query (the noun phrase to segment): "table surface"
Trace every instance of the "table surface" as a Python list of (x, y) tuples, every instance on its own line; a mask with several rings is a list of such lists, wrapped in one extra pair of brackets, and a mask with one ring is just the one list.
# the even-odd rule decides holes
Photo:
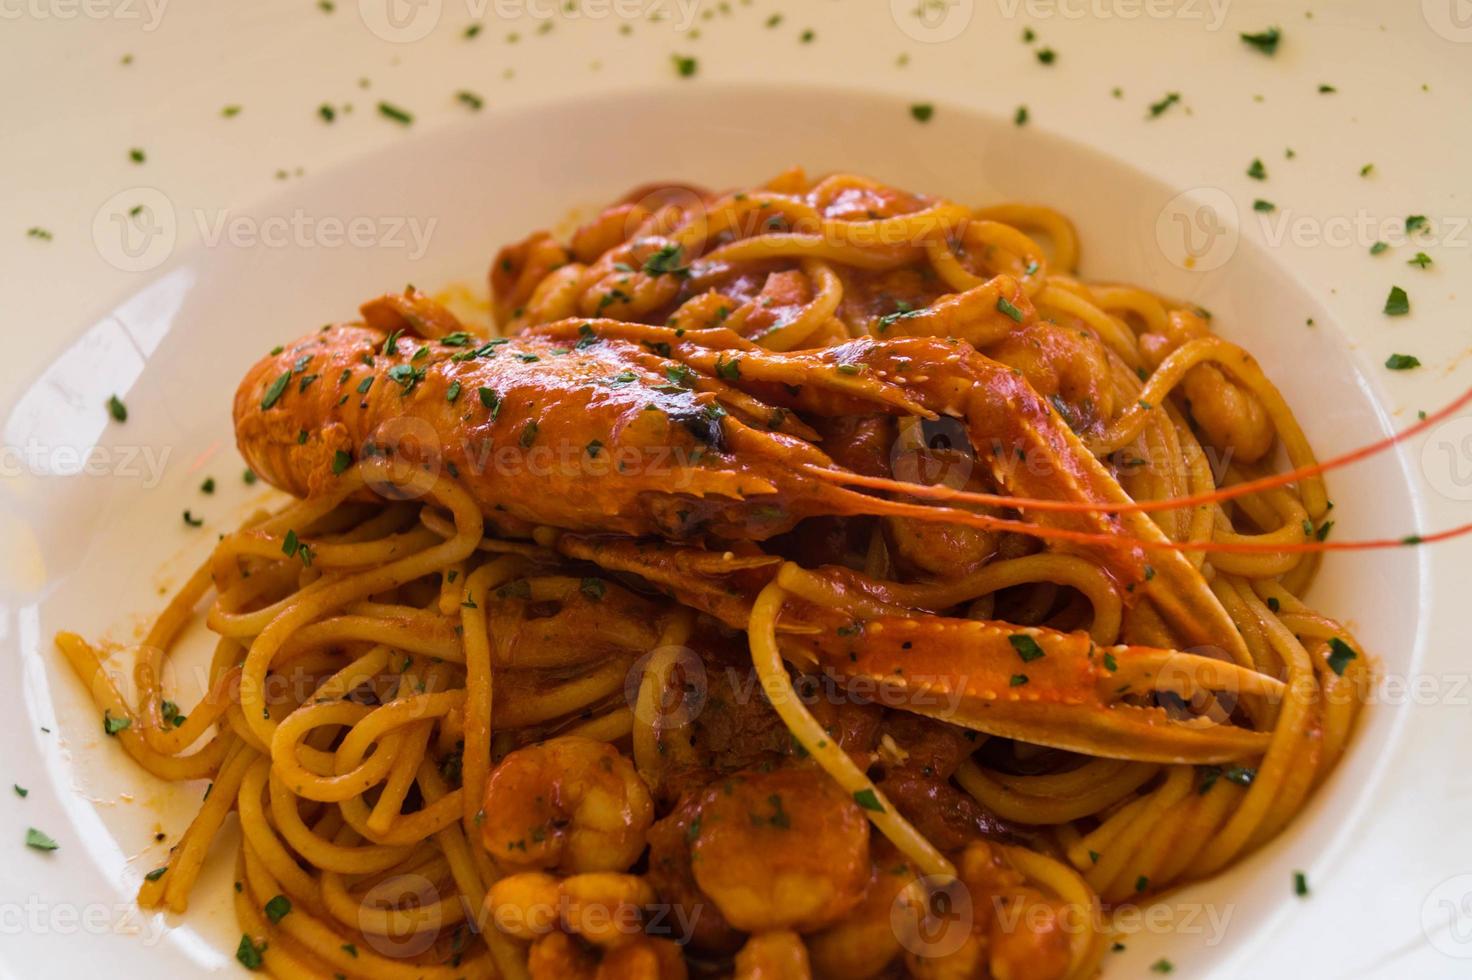
[[(313, 173), (432, 128), (460, 125), (472, 108), (455, 95), (465, 89), (498, 106), (523, 105), (613, 90), (744, 81), (838, 84), (966, 105), (1008, 115), (1025, 103), (1032, 124), (1121, 155), (1174, 185), (1254, 192), (1245, 165), (1260, 155), (1273, 175), (1257, 192), (1291, 208), (1282, 225), (1251, 224), (1244, 235), (1283, 235), (1282, 254), (1319, 293), (1366, 364), (1411, 349), (1427, 368), (1385, 381), (1391, 415), (1403, 421), (1472, 384), (1468, 292), (1472, 156), (1472, 28), (1458, 19), (1459, 0), (1315, 3), (1212, 0), (895, 0), (709, 3), (698, 0), (584, 0), (572, 11), (548, 0), (423, 0), (388, 10), (375, 0), (168, 3), (164, 0), (14, 0), (0, 3), (0, 76), (9, 94), (0, 155), (0, 275), (5, 279), (0, 404), (8, 404), (69, 341), (143, 280), (114, 263), (94, 234), (94, 217), (116, 195), (151, 188), (191, 207), (223, 213), (261, 199), (300, 172)], [(1472, 967), (1472, 787), (1472, 769), (1460, 756), (1472, 739), (1471, 650), (1460, 621), (1472, 546), (1454, 543), (1429, 555), (1427, 674), (1434, 693), (1417, 706), (1382, 783), (1383, 796), (1314, 898), (1260, 939), (1261, 976), (1464, 976)], [(1362, 249), (1410, 213), (1431, 215), (1439, 228), (1432, 271), (1370, 264)], [(1414, 315), (1389, 325), (1378, 311), (1391, 281), (1413, 285)], [(1432, 496), (1427, 526), (1465, 522), (1472, 507), (1454, 493)], [(1284, 38), (1271, 60), (1237, 41), (1237, 34), (1280, 24)], [(1163, 125), (1145, 125), (1146, 107), (1170, 91), (1182, 98)], [(1422, 922), (1445, 904), (1457, 909), (1451, 925), (1427, 934)], [(374, 111), (381, 99), (413, 112), (409, 128)], [(697, 59), (692, 78), (674, 70), (675, 55)], [(330, 124), (318, 114), (323, 102), (339, 107)], [(1057, 52), (1052, 65), (1037, 62), (1042, 46)]]

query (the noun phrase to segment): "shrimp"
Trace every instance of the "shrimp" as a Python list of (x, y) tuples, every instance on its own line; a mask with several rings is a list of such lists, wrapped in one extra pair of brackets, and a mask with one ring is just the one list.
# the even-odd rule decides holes
[(784, 930), (757, 934), (751, 937), (736, 956), (733, 980), (811, 980), (812, 974), (806, 949), (801, 938), (794, 932)]
[(1074, 319), (1066, 324), (1037, 319), (1010, 332), (998, 342), (985, 348), (986, 355), (1020, 371), (1036, 391), (1061, 411), (1072, 430), (1079, 434), (1098, 433), (1115, 412), (1115, 398), (1110, 380), (1112, 376), (1108, 355), (1100, 340)]
[(636, 941), (618, 947), (605, 953), (594, 974), (593, 980), (686, 980), (688, 973), (680, 947), (671, 940), (643, 937)]
[[(1215, 448), (1233, 453), (1243, 463), (1257, 462), (1267, 454), (1274, 442), (1274, 426), (1263, 403), (1256, 395), (1232, 380), (1219, 368), (1212, 364), (1197, 364), (1184, 375), (1180, 389), (1192, 416)], [(1151, 367), (1157, 366), (1171, 353), (1189, 341), (1211, 335), (1204, 318), (1186, 310), (1172, 310), (1169, 316), (1166, 334), (1143, 334), (1140, 339), (1141, 350)]]
[(741, 944), (741, 936), (723, 916), (720, 909), (700, 889), (694, 878), (690, 841), (701, 832), (701, 794), (692, 792), (686, 794), (670, 814), (653, 826), (649, 834), (650, 851), (647, 878), (662, 902), (671, 907), (674, 918), (690, 924), (690, 947), (704, 952), (720, 955), (733, 953)]
[(902, 952), (902, 946), (893, 922), (896, 904), (917, 876), (917, 871), (890, 851), (887, 861), (876, 855), (862, 902), (842, 920), (806, 937), (808, 953), (815, 975), (826, 980), (864, 980), (881, 975)]
[(687, 980), (688, 973), (679, 947), (669, 940), (642, 937), (604, 953), (600, 958), (578, 944), (573, 938), (562, 932), (552, 932), (536, 940), (531, 946), (528, 959), (528, 971), (532, 980)]
[(579, 936), (593, 945), (610, 947), (626, 943), (643, 934), (642, 910), (653, 905), (656, 897), (651, 886), (639, 876), (605, 872), (576, 874), (559, 881), (554, 876), (539, 872), (522, 872), (498, 879), (487, 893), (486, 906), (496, 927), (505, 933), (519, 939), (534, 940), (552, 931), (559, 923), (565, 931)]
[(511, 752), (492, 772), (485, 787), (482, 841), (499, 865), (511, 871), (553, 869), (564, 872), (625, 871), (642, 854), (653, 817), (652, 797), (630, 762), (611, 745), (578, 736), (563, 736)]
[(905, 951), (906, 966), (916, 980), (948, 980), (986, 975), (994, 980), (1063, 980), (1072, 964), (1062, 907), (1024, 884), (1024, 877), (987, 843), (979, 841), (967, 846), (958, 865), (959, 884), (963, 886), (970, 918), (969, 929), (960, 943), (946, 943), (944, 950), (921, 947)]
[(691, 825), (694, 882), (733, 926), (746, 931), (819, 929), (840, 919), (862, 901), (869, 874), (869, 824), (860, 806), (819, 771), (808, 768), (789, 768), (766, 772), (752, 770), (714, 783), (701, 795), (698, 822)]
[[(479, 342), (416, 296), (368, 304), (377, 328), (331, 326), (257, 362), (235, 394), (236, 440), (253, 471), (296, 496), (369, 495), (381, 487), (361, 483), (380, 464), (345, 472), (358, 457), (388, 458), (394, 467), (446, 472), (477, 505), (494, 534), (526, 538), (540, 526), (555, 529), (557, 550), (608, 567), (628, 538), (717, 541), (764, 562), (749, 546), (788, 532), (808, 518), (897, 517), (1090, 541), (1073, 549), (1095, 558), (1135, 603), (1146, 600), (1181, 643), (1219, 643), (1238, 665), (1251, 659), (1229, 615), (1196, 566), (1169, 542), (1144, 512), (1098, 510), (1130, 503), (1122, 487), (1022, 374), (956, 339), (925, 336), (863, 337), (813, 351), (768, 352), (726, 328), (692, 330), (595, 319), (539, 324), (514, 337)], [(803, 634), (819, 662), (850, 678), (863, 669), (910, 687), (911, 667), (931, 656), (924, 673), (958, 696), (948, 719), (994, 734), (1075, 750), (1150, 761), (1214, 763), (1262, 755), (1269, 733), (1232, 725), (1165, 724), (1161, 709), (1122, 702), (1148, 693), (1102, 669), (1087, 638), (1038, 631), (1034, 639), (1050, 656), (1030, 673), (1027, 691), (1018, 691), (1011, 624), (899, 615), (856, 637), (836, 624)], [(876, 414), (928, 421), (954, 418), (987, 473), (1008, 495), (1060, 499), (1079, 508), (1037, 511), (1036, 522), (880, 497), (849, 488), (864, 477), (834, 465), (804, 417), (837, 418)], [(691, 574), (666, 583), (648, 551), (624, 567), (739, 630), (747, 627), (756, 590), (721, 587), (690, 596)], [(1216, 677), (1225, 667), (1212, 657), (1120, 645), (1109, 656), (1157, 687), (1161, 657)], [(1232, 682), (1272, 696), (1282, 682), (1239, 667)], [(1011, 280), (996, 285), (1025, 323), (1037, 313)], [(955, 550), (956, 563), (965, 568), (990, 550), (983, 536)], [(808, 609), (812, 622), (841, 614)], [(514, 827), (502, 845), (523, 843)], [(884, 479), (900, 493), (913, 485)]]

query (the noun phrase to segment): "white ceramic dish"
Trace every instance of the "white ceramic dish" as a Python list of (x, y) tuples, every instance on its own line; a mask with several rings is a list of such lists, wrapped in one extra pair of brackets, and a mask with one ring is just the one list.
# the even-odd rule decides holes
[[(52, 477), (26, 514), (46, 567), (46, 588), (20, 611), (21, 632), (6, 639), (23, 663), (24, 685), (7, 690), (6, 715), (30, 714), (27, 736), (48, 763), (48, 778), (27, 787), (64, 805), (63, 852), (19, 855), (34, 885), (124, 906), (143, 873), (161, 862), (168, 844), (151, 842), (157, 825), (175, 835), (191, 816), (203, 786), (163, 788), (135, 770), (102, 733), (96, 713), (47, 640), (59, 628), (133, 641), (139, 613), (159, 605), (157, 569), (174, 582), (239, 515), (248, 492), (231, 441), (228, 407), (238, 376), (265, 349), (328, 319), (350, 316), (357, 301), (408, 279), (424, 285), (479, 278), (495, 245), (564, 215), (570, 205), (592, 206), (655, 176), (734, 185), (801, 159), (816, 172), (855, 165), (886, 180), (978, 203), (1004, 199), (1048, 200), (1079, 223), (1088, 275), (1144, 282), (1211, 308), (1222, 331), (1258, 353), (1271, 375), (1283, 381), (1321, 453), (1342, 451), (1385, 431), (1371, 382), (1353, 361), (1326, 312), (1258, 247), (1244, 242), (1212, 273), (1186, 271), (1168, 234), (1156, 235), (1157, 221), (1178, 192), (1092, 150), (945, 106), (940, 123), (878, 146), (858, 136), (908, 118), (904, 101), (819, 91), (802, 94), (733, 89), (614, 97), (544, 112), (507, 112), (375, 155), (299, 184), (242, 218), (240, 227), (266, 229), (303, 214), (320, 230), (332, 219), (431, 229), (423, 256), (391, 246), (313, 249), (311, 237), (284, 248), (224, 244), (184, 253), (85, 335), (24, 395), (7, 423), (11, 441), (83, 446), (119, 467), (136, 446), (139, 478)], [(1287, 885), (1293, 869), (1325, 867), (1375, 794), (1378, 768), (1394, 742), (1402, 709), (1382, 705), (1369, 713), (1354, 752), (1288, 834), (1223, 877), (1165, 899), (1174, 921), (1131, 937), (1110, 970), (1126, 976), (1165, 955), (1193, 973), (1229, 968), (1247, 938), (1295, 901)], [(1421, 573), (1412, 551), (1333, 559), (1314, 596), (1326, 609), (1353, 617), (1368, 648), (1385, 652), (1385, 668), (1406, 675), (1416, 670), (1418, 623), (1403, 614), (1416, 608)], [(103, 947), (127, 975), (228, 964), (238, 933), (229, 910), (228, 858), (197, 891), (197, 910), (153, 943), (99, 936), (51, 950), (58, 968), (75, 955), (78, 969)], [(1390, 536), (1416, 524), (1415, 491), (1402, 461), (1389, 455), (1334, 483), (1339, 535)], [(671, 126), (695, 146), (721, 147), (720, 153), (691, 152), (676, 165), (658, 144), (630, 145), (616, 156), (573, 152), (567, 137), (614, 115), (635, 131)], [(101, 407), (113, 391), (125, 391), (130, 417), (125, 425), (107, 425)], [(521, 149), (486, 182), (483, 161), (507, 143)], [(778, 119), (758, 141), (734, 118)], [(180, 516), (186, 507), (207, 520), (204, 528), (187, 528)], [(196, 488), (208, 474), (221, 488), (209, 497)], [(182, 670), (182, 703), (198, 695)], [(73, 878), (81, 861), (91, 865), (84, 888)], [(155, 485), (147, 460), (163, 463)], [(64, 862), (64, 877), (43, 873)]]
[[(1286, 391), (1321, 454), (1369, 441), (1418, 408), (1433, 408), (1467, 383), (1429, 363), (1410, 386), (1377, 367), (1391, 345), (1452, 354), (1459, 348), (1454, 282), (1391, 271), (1414, 290), (1416, 334), (1386, 341), (1378, 311), (1388, 281), (1358, 247), (1329, 248), (1288, 238), (1249, 209), (1255, 186), (1202, 162), (1214, 154), (1268, 151), (1202, 146), (1201, 129), (1141, 135), (1092, 126), (1051, 76), (976, 113), (944, 99), (928, 127), (909, 119), (911, 96), (863, 94), (862, 87), (918, 86), (833, 68), (825, 76), (845, 83), (790, 90), (649, 83), (641, 73), (547, 90), (614, 90), (576, 103), (534, 97), (399, 141), (353, 139), (351, 152), (316, 151), (310, 172), (242, 210), (195, 209), (224, 192), (141, 195), (135, 178), (104, 184), (64, 226), (85, 238), (137, 202), (173, 219), (173, 248), (151, 251), (163, 239), (98, 236), (90, 264), (36, 270), (35, 283), (67, 287), (55, 308), (103, 314), (59, 323), (56, 343), (19, 342), (32, 360), (0, 425), (9, 461), (27, 460), (6, 472), (0, 655), (15, 673), (0, 692), (5, 777), (30, 791), (0, 810), (0, 838), (18, 842), (0, 884), (0, 971), (17, 976), (75, 976), (103, 961), (115, 977), (236, 970), (225, 848), (186, 920), (140, 915), (130, 901), (138, 880), (164, 853), (153, 833), (181, 831), (203, 788), (152, 784), (104, 736), (87, 699), (49, 642), (61, 627), (126, 642), (160, 596), (254, 500), (230, 444), (229, 401), (242, 369), (273, 344), (351, 312), (361, 299), (404, 283), (479, 282), (494, 247), (653, 178), (674, 177), (716, 185), (750, 182), (795, 162), (814, 170), (852, 169), (974, 203), (1006, 197), (1037, 198), (1067, 210), (1081, 229), (1086, 276), (1140, 281), (1212, 309), (1220, 331), (1251, 348)], [(1467, 675), (1457, 637), (1470, 550), (1453, 547), (1332, 558), (1312, 598), (1327, 611), (1349, 618), (1392, 678), (1431, 680), (1430, 699), (1390, 695), (1374, 705), (1341, 769), (1285, 835), (1223, 877), (1170, 896), (1171, 924), (1130, 937), (1106, 976), (1141, 976), (1162, 956), (1186, 976), (1462, 975), (1472, 948), (1459, 933), (1472, 858), (1462, 818), (1469, 778), (1446, 755), (1471, 728), (1455, 685)], [(1339, 536), (1374, 536), (1451, 523), (1467, 510), (1466, 488), (1437, 466), (1438, 446), (1458, 447), (1450, 432), (1332, 479)], [(1455, 190), (1428, 180), (1418, 199), (1368, 189), (1376, 213), (1402, 215), (1423, 201), (1448, 221), (1457, 215)], [(1140, 45), (1119, 40), (1108, 76), (1142, 98), (1174, 84), (1141, 62), (1120, 66)], [(1331, 170), (1324, 144), (1353, 145), (1355, 127), (1320, 119), (1258, 142), (1315, 137), (1322, 173)], [(1057, 138), (1046, 124), (1014, 128), (1011, 106), (1028, 100), (1036, 120), (1050, 97), (1083, 144)], [(1335, 177), (1292, 188), (1320, 229), (1335, 215)], [(1196, 268), (1185, 269), (1179, 214), (1200, 218), (1212, 207), (1224, 235), (1195, 239)], [(18, 839), (34, 824), (63, 845), (50, 856), (20, 848)], [(115, 391), (128, 401), (129, 423), (110, 426), (101, 405)], [(926, 94), (965, 77), (960, 67), (920, 75)], [(1398, 111), (1367, 95), (1360, 108), (1383, 127)], [(1313, 900), (1292, 896), (1291, 872), (1308, 871)], [(1216, 105), (1211, 70), (1201, 66), (1200, 103)], [(1321, 50), (1371, 52), (1355, 38), (1323, 43)], [(1449, 241), (1436, 259), (1449, 270), (1466, 257)], [(357, 221), (367, 245), (331, 244)], [(1053, 19), (1049, 37), (1067, 38), (1077, 24)], [(185, 507), (206, 518), (205, 528), (184, 527)], [(1401, 147), (1382, 152), (1416, 174)], [(206, 474), (220, 486), (214, 497), (197, 492)], [(1432, 33), (1435, 56), (1456, 41)], [(1223, 112), (1248, 127), (1248, 107)]]

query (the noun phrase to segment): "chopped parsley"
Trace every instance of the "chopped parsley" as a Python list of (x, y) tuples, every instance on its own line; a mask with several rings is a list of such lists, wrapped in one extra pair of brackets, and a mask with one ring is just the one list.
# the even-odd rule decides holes
[(17, 796), (21, 798), (24, 798), (28, 796), (29, 790), (17, 784), (13, 784), (13, 789)]
[(1015, 322), (1020, 323), (1024, 320), (1024, 315), (1022, 311), (1003, 296), (999, 296), (995, 305), (996, 310), (1004, 314)]
[(853, 798), (860, 807), (873, 812), (885, 812), (885, 808), (872, 788), (867, 788), (854, 792)]
[(1150, 118), (1156, 118), (1161, 115), (1173, 105), (1179, 102), (1181, 97), (1178, 92), (1169, 92), (1162, 99), (1150, 104), (1149, 109)]
[(1275, 54), (1281, 37), (1281, 30), (1275, 26), (1256, 33), (1241, 33), (1240, 37), (1243, 42), (1255, 48), (1265, 55), (1271, 56)]
[(105, 709), (104, 714), (104, 731), (107, 736), (115, 736), (118, 732), (126, 730), (131, 727), (131, 718), (127, 717), (115, 717), (110, 714), (110, 711)]
[(1330, 652), (1326, 658), (1327, 666), (1338, 676), (1343, 676), (1344, 671), (1350, 662), (1357, 659), (1357, 654), (1348, 644), (1338, 637), (1332, 637), (1329, 644)]
[(1010, 643), (1023, 662), (1030, 662), (1045, 656), (1045, 652), (1032, 636), (1025, 634), (1015, 634), (1008, 637)]
[(676, 73), (681, 77), (688, 78), (698, 74), (698, 61), (695, 57), (675, 54), (671, 56)]
[(349, 452), (342, 450), (337, 450), (334, 454), (331, 468), (333, 475), (339, 475), (346, 471), (353, 463), (353, 457)]
[(1008, 686), (1015, 687), (1026, 685), (1029, 681), (1027, 674), (1016, 674), (1011, 676)]
[(924, 123), (928, 122), (933, 118), (934, 112), (934, 106), (930, 103), (915, 103), (910, 106), (909, 111), (912, 118), (919, 122)]
[(1265, 166), (1260, 158), (1254, 158), (1247, 169), (1246, 174), (1251, 178), (1257, 180), (1265, 180), (1267, 176), (1267, 172)]
[(1259, 198), (1254, 200), (1253, 207), (1254, 211), (1262, 213), (1270, 213), (1276, 210), (1275, 204), (1264, 199)]
[(384, 101), (378, 101), (377, 108), (379, 115), (405, 126), (412, 125), (414, 118), (411, 113), (391, 103)]
[(1408, 314), (1410, 307), (1408, 296), (1404, 289), (1398, 286), (1392, 286), (1386, 300), (1383, 311), (1386, 316), (1398, 316)]
[(257, 946), (248, 934), (243, 933), (236, 951), (236, 958), (246, 969), (254, 971), (260, 970), (263, 964), (262, 952), (265, 945)]
[(1027, 124), (1029, 120), (1029, 111), (1027, 106), (1021, 105), (1016, 110), (1014, 116), (1014, 125), (1019, 126), (1023, 126)]
[(1055, 51), (1050, 47), (1039, 48), (1034, 54), (1040, 63), (1044, 65), (1051, 65), (1055, 63), (1057, 56)]
[(52, 838), (43, 832), (31, 826), (26, 832), (25, 841), (27, 847), (43, 851), (56, 851), (60, 845)]
[(1428, 218), (1424, 215), (1409, 215), (1405, 220), (1405, 230), (1408, 235), (1418, 230), (1422, 230), (1428, 228)]
[(1173, 972), (1174, 966), (1170, 960), (1162, 958), (1153, 963), (1151, 967), (1152, 971), (1157, 973), (1166, 974)]
[(648, 275), (680, 274), (688, 270), (680, 264), (683, 253), (683, 246), (678, 243), (670, 243), (663, 246), (651, 254), (644, 262), (641, 270)]
[(262, 410), (268, 410), (283, 396), (291, 377), (292, 373), (289, 369), (274, 380), (265, 393), (261, 403)]
[(194, 516), (189, 509), (183, 510), (182, 519), (186, 525), (192, 527), (198, 527), (203, 525), (204, 521), (200, 518)]
[(1378, 255), (1388, 250), (1389, 246), (1386, 242), (1377, 240), (1370, 246), (1369, 251), (1371, 255)]
[(475, 111), (481, 110), (484, 105), (484, 101), (482, 97), (472, 91), (466, 90), (461, 90), (456, 93), (456, 98), (459, 102)]
[(289, 898), (282, 894), (277, 894), (264, 905), (264, 912), (272, 924), (278, 924), (292, 909), (292, 904)]
[(1418, 252), (1411, 259), (1407, 261), (1407, 265), (1414, 265), (1424, 269), (1431, 265), (1433, 261), (1425, 252)]
[(121, 423), (127, 420), (128, 414), (126, 406), (116, 395), (111, 395), (106, 403), (109, 414), (113, 420)]
[(1294, 871), (1293, 876), (1294, 892), (1297, 897), (1305, 897), (1309, 894), (1309, 890), (1305, 873), (1301, 871)]
[(132, 162), (136, 164), (143, 164), (146, 160), (146, 153), (140, 148), (132, 148), (129, 152), (129, 157)]
[(426, 376), (426, 369), (414, 367), (408, 364), (399, 364), (389, 369), (387, 374), (390, 379), (403, 387), (406, 395), (416, 387)]
[(299, 540), (294, 530), (288, 530), (283, 541), (282, 551), (288, 558), (295, 557), (299, 558), (304, 567), (311, 567), (313, 554), (309, 545)]
[(51, 241), (53, 237), (52, 233), (48, 230), (40, 227), (33, 226), (27, 230), (28, 237), (44, 241)]
[(924, 309), (913, 309), (906, 303), (901, 303), (896, 311), (879, 317), (878, 323), (880, 332), (888, 330), (896, 321), (916, 316), (924, 312)]

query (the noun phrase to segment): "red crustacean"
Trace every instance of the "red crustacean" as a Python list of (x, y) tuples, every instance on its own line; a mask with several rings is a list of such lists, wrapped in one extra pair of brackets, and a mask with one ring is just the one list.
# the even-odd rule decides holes
[[(300, 497), (323, 492), (346, 464), (367, 454), (391, 455), (401, 466), (442, 467), (471, 492), (491, 525), (523, 536), (536, 527), (557, 529), (565, 553), (639, 575), (738, 628), (755, 592), (734, 585), (706, 588), (687, 566), (715, 568), (723, 548), (746, 550), (814, 516), (889, 515), (1061, 538), (1060, 546), (1088, 552), (1135, 602), (1150, 602), (1175, 632), (1193, 643), (1239, 643), (1230, 620), (1190, 561), (1138, 512), (1111, 475), (1020, 373), (951, 338), (919, 335), (859, 339), (817, 350), (776, 353), (723, 328), (684, 330), (604, 319), (574, 319), (530, 327), (513, 338), (475, 338), (431, 299), (413, 290), (365, 304), (363, 324), (326, 327), (263, 359), (248, 372), (234, 400), (237, 439), (248, 462), (265, 480)], [(1224, 659), (1125, 645), (1098, 650), (1086, 635), (900, 612), (881, 603), (860, 631), (843, 629), (849, 618), (810, 601), (784, 617), (790, 649), (842, 675), (872, 677), (955, 704), (951, 720), (997, 734), (1137, 760), (1215, 762), (1262, 753), (1268, 735), (1218, 719), (1170, 717), (1162, 707), (1126, 701), (1162, 688), (1189, 696), (1199, 687), (1273, 696), (1282, 684)], [(805, 420), (876, 414), (960, 422), (994, 486), (1017, 498), (1074, 502), (1075, 510), (1040, 510), (1021, 517), (871, 496), (839, 484), (846, 477)], [(1015, 281), (1001, 275), (985, 287), (1031, 317), (1028, 299)], [(1019, 648), (1035, 655), (1024, 690), (1016, 685)], [(840, 589), (839, 572), (821, 569), (810, 574)]]

